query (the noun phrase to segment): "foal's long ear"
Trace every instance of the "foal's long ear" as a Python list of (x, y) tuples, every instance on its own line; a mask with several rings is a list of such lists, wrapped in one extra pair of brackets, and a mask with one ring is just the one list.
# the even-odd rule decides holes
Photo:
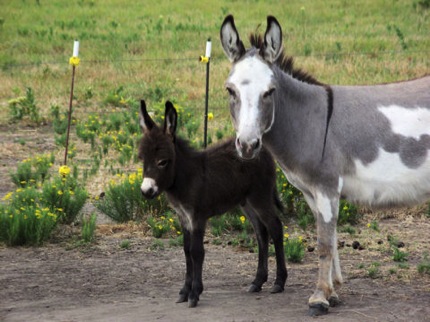
[(143, 133), (147, 133), (151, 131), (154, 126), (156, 126), (155, 124), (149, 115), (147, 111), (145, 101), (143, 100), (141, 100), (140, 105), (141, 105), (140, 109), (139, 118), (139, 123)]
[(223, 47), (224, 51), (228, 58), (231, 62), (235, 62), (239, 60), (245, 53), (245, 48), (241, 40), (238, 32), (235, 25), (233, 15), (228, 15), (224, 20), (220, 30), (220, 35), (221, 43)]
[(165, 114), (164, 129), (164, 133), (170, 135), (174, 138), (175, 137), (177, 122), (177, 112), (173, 105), (170, 101), (166, 101), (165, 106)]
[(267, 28), (264, 37), (264, 45), (262, 49), (261, 47), (260, 53), (263, 58), (268, 62), (273, 63), (278, 57), (282, 51), (282, 31), (281, 27), (276, 18), (272, 16), (267, 16)]

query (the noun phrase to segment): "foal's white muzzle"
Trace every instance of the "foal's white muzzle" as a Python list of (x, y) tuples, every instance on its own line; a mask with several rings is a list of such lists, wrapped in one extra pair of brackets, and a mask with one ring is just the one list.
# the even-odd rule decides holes
[(144, 178), (144, 179), (141, 186), (141, 191), (143, 195), (147, 198), (151, 199), (157, 196), (158, 194), (158, 187), (154, 179), (150, 178)]

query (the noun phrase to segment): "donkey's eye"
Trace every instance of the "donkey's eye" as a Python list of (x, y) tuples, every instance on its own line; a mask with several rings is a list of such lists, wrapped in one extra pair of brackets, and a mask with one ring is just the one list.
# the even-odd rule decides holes
[(267, 98), (271, 96), (275, 90), (275, 88), (271, 88), (263, 94), (263, 98)]
[(158, 160), (157, 166), (160, 168), (165, 168), (168, 164), (168, 160), (160, 160), (159, 162)]

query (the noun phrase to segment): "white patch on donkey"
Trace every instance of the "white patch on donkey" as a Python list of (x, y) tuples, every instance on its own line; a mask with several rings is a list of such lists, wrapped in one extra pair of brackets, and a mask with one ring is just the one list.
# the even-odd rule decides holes
[(430, 157), (428, 157), (425, 163), (418, 169), (411, 169), (403, 164), (398, 153), (389, 153), (380, 148), (377, 159), (369, 164), (365, 165), (359, 160), (355, 160), (356, 174), (353, 176), (344, 176), (344, 186), (341, 193), (349, 198), (350, 200), (371, 205), (388, 205), (397, 203), (400, 204), (410, 204), (414, 202), (424, 202), (429, 196), (425, 192), (430, 190)]
[(379, 106), (378, 110), (386, 116), (390, 121), (393, 132), (407, 137), (412, 137), (419, 140), (421, 136), (425, 134), (430, 135), (430, 109), (420, 107), (412, 108), (406, 108), (401, 106), (395, 105), (391, 105), (387, 106)]

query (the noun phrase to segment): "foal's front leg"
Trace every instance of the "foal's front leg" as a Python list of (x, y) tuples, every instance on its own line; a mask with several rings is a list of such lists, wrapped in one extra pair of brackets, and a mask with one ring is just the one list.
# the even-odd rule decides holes
[(186, 270), (185, 281), (184, 285), (180, 291), (179, 293), (179, 297), (176, 303), (180, 303), (188, 301), (188, 298), (191, 291), (192, 286), (193, 270), (193, 266), (191, 257), (190, 253), (191, 239), (191, 235), (190, 231), (189, 231), (183, 227), (182, 227), (184, 242), (184, 246), (183, 246), (186, 262)]
[(200, 228), (196, 228), (192, 231), (191, 236), (190, 253), (192, 265), (193, 278), (192, 279), (191, 291), (188, 297), (188, 307), (195, 307), (199, 301), (199, 297), (203, 290), (202, 275), (202, 271), (205, 252), (204, 251), (203, 241), (205, 228), (204, 225)]

